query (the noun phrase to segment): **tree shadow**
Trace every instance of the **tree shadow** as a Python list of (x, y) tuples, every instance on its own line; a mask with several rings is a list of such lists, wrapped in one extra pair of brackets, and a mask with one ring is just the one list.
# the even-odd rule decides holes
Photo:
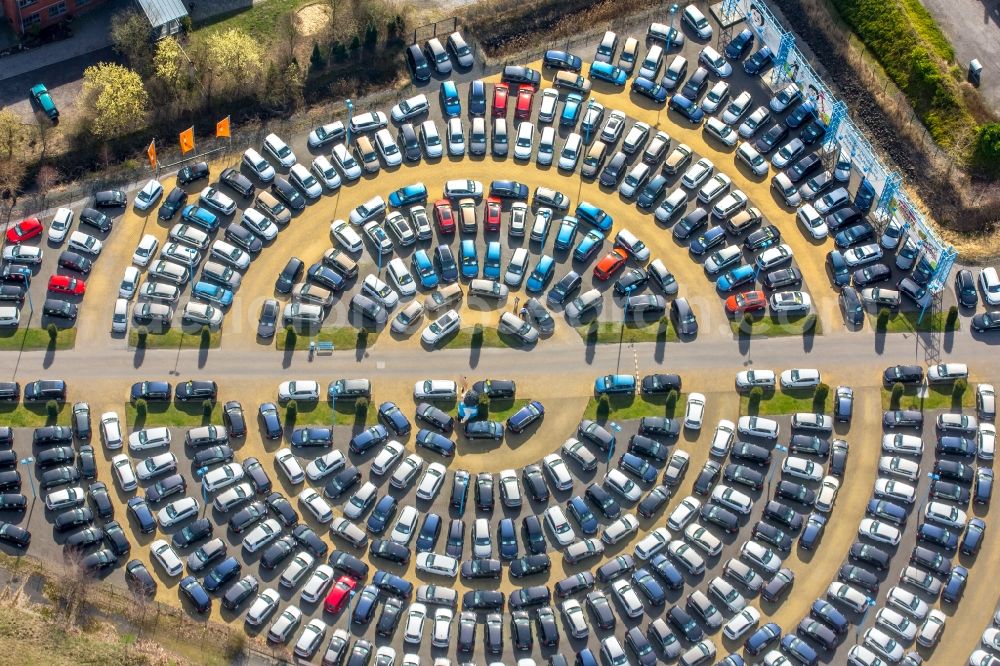
[(653, 358), (657, 364), (662, 364), (664, 360), (668, 329), (668, 321), (666, 317), (662, 317), (659, 322), (655, 342)]
[(357, 333), (355, 343), (355, 356), (357, 361), (360, 362), (367, 354), (368, 343), (370, 332), (368, 328), (361, 327)]
[(598, 326), (596, 322), (592, 322), (589, 327), (585, 339), (585, 363), (589, 365), (592, 364), (596, 353), (596, 347), (598, 336)]
[(211, 343), (211, 333), (207, 327), (202, 329), (200, 335), (198, 359), (198, 365), (199, 369), (204, 368), (207, 362), (209, 350)]
[(470, 368), (476, 368), (479, 362), (484, 338), (484, 330), (481, 324), (476, 324), (471, 335), (470, 346), (470, 353), (469, 362)]
[(802, 336), (803, 342), (803, 352), (810, 353), (814, 345), (818, 321), (818, 319), (815, 314), (806, 315), (812, 318), (811, 320), (812, 324), (807, 326), (803, 332)]
[(283, 348), (282, 368), (286, 368), (290, 367), (293, 355), (295, 351), (298, 333), (293, 329), (289, 327), (286, 331)]
[(147, 336), (141, 333), (137, 337), (137, 341), (133, 357), (133, 367), (137, 368), (141, 367), (144, 361), (147, 347)]

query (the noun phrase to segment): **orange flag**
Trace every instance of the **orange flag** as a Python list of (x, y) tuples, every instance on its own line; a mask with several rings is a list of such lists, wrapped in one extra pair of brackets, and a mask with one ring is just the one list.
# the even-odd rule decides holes
[(231, 137), (230, 128), (230, 117), (229, 116), (217, 122), (216, 131), (216, 137)]
[(193, 126), (180, 133), (179, 137), (179, 141), (182, 154), (190, 151), (194, 149), (195, 145)]
[(157, 167), (157, 157), (155, 144), (155, 140), (152, 140), (147, 149), (147, 153), (148, 159), (150, 163), (151, 168), (156, 169)]

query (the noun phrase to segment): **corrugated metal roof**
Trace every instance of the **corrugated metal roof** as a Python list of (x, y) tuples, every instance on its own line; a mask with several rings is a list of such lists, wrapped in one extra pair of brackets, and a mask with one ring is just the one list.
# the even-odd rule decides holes
[(148, 18), (152, 27), (157, 28), (164, 25), (182, 18), (188, 15), (187, 10), (181, 0), (136, 0)]

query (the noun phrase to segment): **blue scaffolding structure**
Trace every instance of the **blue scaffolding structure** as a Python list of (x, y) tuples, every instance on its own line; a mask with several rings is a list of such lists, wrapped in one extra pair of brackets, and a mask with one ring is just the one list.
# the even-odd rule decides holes
[(772, 83), (775, 85), (780, 85), (790, 78), (787, 64), (789, 56), (795, 44), (795, 37), (789, 32), (784, 32), (781, 35), (777, 52), (774, 58), (774, 65), (772, 71)]

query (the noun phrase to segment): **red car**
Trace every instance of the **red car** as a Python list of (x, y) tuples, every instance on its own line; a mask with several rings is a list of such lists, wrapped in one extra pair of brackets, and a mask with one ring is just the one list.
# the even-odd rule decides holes
[(507, 109), (509, 89), (506, 84), (495, 84), (494, 88), (493, 105), (493, 116), (505, 117), (507, 113)]
[(530, 117), (531, 113), (534, 90), (525, 86), (518, 89), (518, 95), (515, 110), (515, 119), (526, 119)]
[(620, 248), (615, 248), (602, 258), (594, 268), (593, 273), (596, 278), (603, 280), (609, 279), (616, 273), (623, 268), (628, 257), (625, 251)]
[(14, 226), (8, 229), (6, 233), (7, 242), (11, 244), (17, 244), (30, 239), (41, 234), (43, 230), (43, 224), (36, 218), (28, 218), (19, 222)]
[(501, 224), (501, 202), (499, 198), (495, 197), (488, 197), (486, 200), (484, 226), (486, 232), (490, 231), (499, 232)]
[(54, 275), (50, 277), (48, 284), (48, 291), (56, 293), (76, 295), (84, 295), (86, 286), (84, 281), (73, 277), (62, 275)]
[(357, 585), (357, 580), (348, 576), (341, 576), (335, 583), (324, 601), (324, 610), (329, 613), (338, 613), (345, 607)]
[(440, 232), (445, 233), (453, 234), (456, 228), (455, 215), (448, 199), (438, 199), (434, 205), (434, 216)]
[(767, 304), (767, 300), (763, 291), (748, 291), (742, 293), (733, 295), (728, 298), (725, 303), (726, 312), (730, 315), (735, 315), (746, 312), (761, 311), (765, 310)]

